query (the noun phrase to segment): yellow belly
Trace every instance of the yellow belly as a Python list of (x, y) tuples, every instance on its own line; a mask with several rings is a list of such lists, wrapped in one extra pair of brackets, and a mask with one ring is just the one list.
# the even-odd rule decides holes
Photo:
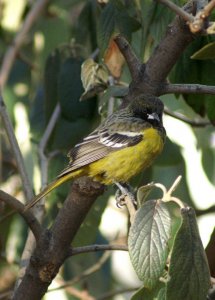
[(139, 144), (116, 151), (109, 154), (109, 155), (102, 159), (93, 163), (88, 166), (87, 175), (94, 178), (94, 180), (97, 180), (104, 184), (108, 185), (117, 182), (126, 182), (132, 177), (140, 172), (149, 166), (152, 162), (155, 157), (162, 151), (163, 147), (163, 140), (159, 133), (155, 129), (151, 128), (144, 131), (144, 138)]

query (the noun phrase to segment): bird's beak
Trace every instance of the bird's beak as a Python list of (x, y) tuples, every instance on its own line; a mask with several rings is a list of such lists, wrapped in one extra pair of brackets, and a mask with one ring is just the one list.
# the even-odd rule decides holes
[(157, 113), (151, 113), (153, 114), (148, 114), (148, 120), (158, 120), (156, 121), (160, 122), (160, 119)]

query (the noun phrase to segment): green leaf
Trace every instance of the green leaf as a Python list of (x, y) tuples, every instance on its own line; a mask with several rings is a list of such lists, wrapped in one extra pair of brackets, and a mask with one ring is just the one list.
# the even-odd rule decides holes
[(146, 200), (148, 196), (152, 190), (155, 186), (154, 183), (150, 183), (148, 184), (140, 187), (137, 192), (137, 199), (138, 205), (139, 207), (143, 205), (143, 204)]
[(206, 296), (210, 287), (210, 273), (205, 253), (199, 234), (194, 210), (189, 207), (181, 210), (182, 221), (181, 226), (175, 238), (170, 261), (169, 276), (169, 280), (167, 283), (167, 289), (166, 294), (168, 300), (201, 300), (206, 299)]
[(201, 148), (202, 154), (202, 165), (204, 169), (205, 173), (212, 184), (214, 184), (215, 180), (215, 153), (214, 149), (207, 147), (203, 147)]
[(57, 89), (58, 77), (59, 73), (61, 64), (61, 54), (59, 49), (55, 49), (48, 57), (46, 61), (45, 67), (44, 78), (45, 101), (45, 111), (46, 121), (48, 122), (58, 101), (58, 87)]
[(45, 18), (45, 17), (40, 19), (40, 23), (38, 21), (34, 29), (36, 33), (39, 33), (40, 38), (44, 39), (44, 44), (41, 48), (40, 56), (39, 54), (38, 56), (38, 63), (41, 63), (42, 68), (43, 67), (49, 54), (57, 47), (60, 45), (65, 44), (70, 38), (70, 29), (67, 18), (62, 16), (60, 17), (54, 16), (56, 17), (49, 18)]
[(89, 100), (84, 102), (79, 101), (80, 97), (84, 91), (81, 80), (81, 65), (83, 61), (82, 59), (74, 58), (69, 58), (62, 64), (59, 76), (58, 84), (58, 88), (59, 98), (61, 109), (62, 114), (68, 121), (73, 121), (81, 117), (83, 118), (90, 119), (92, 118), (95, 112), (97, 104), (95, 97)]
[(211, 42), (213, 43), (210, 43), (206, 45), (199, 50), (194, 53), (191, 57), (191, 59), (205, 60), (208, 59), (215, 59), (215, 42)]
[(98, 17), (98, 5), (96, 1), (86, 1), (85, 5), (82, 10), (80, 14), (76, 23), (75, 30), (75, 40), (78, 44), (83, 46), (85, 51), (85, 55), (90, 56), (92, 52), (93, 51), (98, 47), (97, 42), (97, 38), (96, 25)]
[(140, 289), (132, 296), (131, 300), (164, 300), (166, 299), (165, 294), (165, 284), (161, 282), (160, 282), (151, 290), (144, 287)]
[(145, 203), (137, 212), (133, 223), (129, 232), (128, 242), (130, 258), (134, 268), (140, 280), (142, 280), (145, 287), (151, 288), (156, 285), (159, 278), (162, 274), (164, 270), (169, 250), (168, 247), (168, 241), (170, 237), (171, 227), (171, 219), (166, 204), (159, 200), (150, 200)]
[[(205, 44), (208, 44), (208, 40), (214, 40), (211, 38), (199, 37), (190, 45), (189, 45), (180, 58), (171, 73), (170, 79), (172, 83), (184, 83), (214, 85), (215, 79), (214, 73), (215, 65), (215, 61), (211, 61), (203, 60), (205, 61), (198, 60), (194, 60), (190, 59), (193, 53), (197, 51), (202, 48)], [(213, 104), (213, 96), (209, 95), (205, 95), (185, 94), (184, 97), (186, 101), (193, 109), (197, 113), (202, 116), (206, 114), (213, 124), (215, 123), (215, 109)]]
[(99, 19), (98, 30), (98, 40), (100, 51), (101, 56), (103, 56), (105, 51), (107, 48), (110, 40), (114, 33), (120, 33), (126, 37), (129, 41), (131, 38), (131, 34), (139, 28), (140, 24), (135, 18), (130, 16), (127, 7), (123, 5), (121, 1), (117, 0), (112, 0), (107, 3), (105, 7), (102, 11)]
[[(147, 42), (150, 36), (150, 42), (151, 46), (157, 45), (160, 40), (165, 33), (168, 25), (174, 17), (174, 13), (170, 10), (165, 7), (166, 6), (160, 5), (160, 4), (150, 0), (144, 0), (140, 1), (141, 8), (141, 12), (142, 34), (142, 52), (144, 52), (146, 48)], [(179, 1), (172, 1), (177, 3)]]

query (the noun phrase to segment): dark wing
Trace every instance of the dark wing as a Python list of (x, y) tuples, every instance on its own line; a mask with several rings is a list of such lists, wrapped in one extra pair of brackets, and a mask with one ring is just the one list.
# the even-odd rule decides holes
[(139, 132), (122, 131), (114, 132), (110, 132), (106, 129), (100, 129), (102, 130), (95, 131), (85, 138), (84, 138), (82, 142), (76, 145), (68, 154), (70, 161), (68, 167), (57, 177), (60, 177), (70, 172), (78, 169), (89, 164), (98, 160), (106, 156), (110, 153), (117, 150), (127, 147), (132, 146), (140, 142), (143, 138), (143, 134)]

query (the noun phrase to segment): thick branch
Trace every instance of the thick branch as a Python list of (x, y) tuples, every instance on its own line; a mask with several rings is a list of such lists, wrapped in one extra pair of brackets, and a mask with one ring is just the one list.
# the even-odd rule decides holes
[(30, 211), (24, 211), (25, 206), (19, 201), (15, 198), (8, 194), (0, 190), (0, 201), (2, 201), (9, 205), (23, 217), (27, 224), (30, 228), (34, 235), (36, 240), (38, 241), (41, 235), (42, 230), (41, 226), (37, 220), (34, 216)]
[(102, 185), (91, 180), (89, 178), (83, 177), (73, 183), (71, 192), (58, 214), (54, 223), (51, 229), (46, 231), (41, 238), (35, 250), (31, 259), (25, 275), (14, 297), (16, 300), (27, 299), (41, 299), (47, 290), (48, 287), (52, 280), (57, 274), (60, 267), (67, 257), (70, 250), (71, 243), (84, 219), (86, 216), (92, 205), (98, 196), (103, 193), (104, 189)]

